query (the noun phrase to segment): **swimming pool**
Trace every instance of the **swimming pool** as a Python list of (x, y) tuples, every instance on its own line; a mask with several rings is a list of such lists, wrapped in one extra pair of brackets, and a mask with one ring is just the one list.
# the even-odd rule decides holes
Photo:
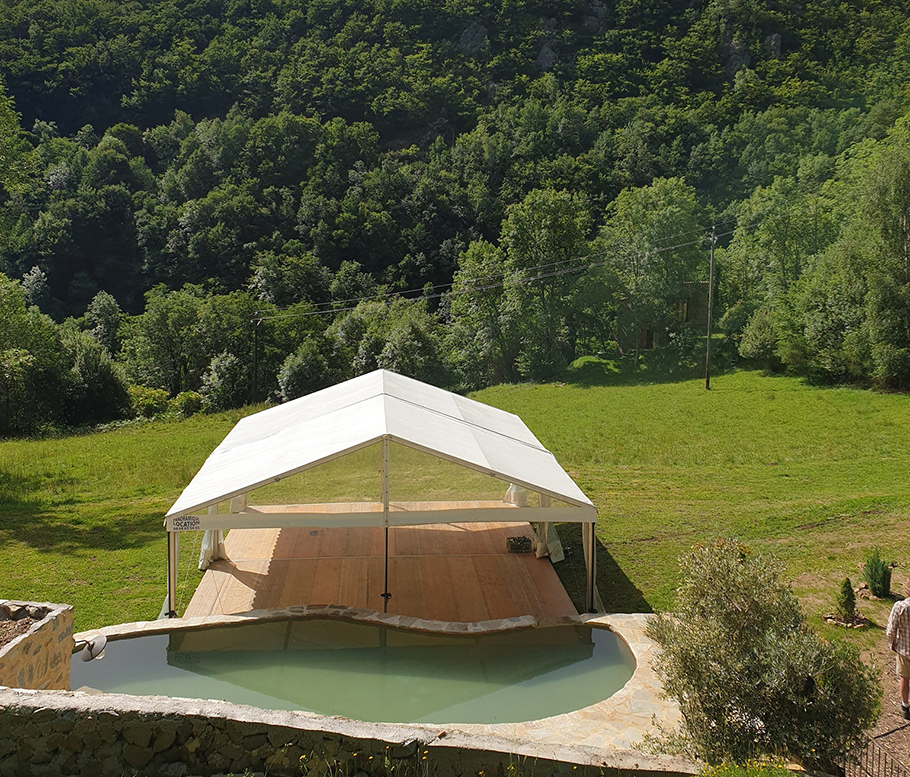
[(404, 723), (501, 723), (537, 720), (589, 706), (610, 697), (625, 685), (635, 671), (635, 660), (625, 641), (608, 629), (579, 625), (524, 629), (485, 635), (414, 632), (376, 624), (326, 619), (291, 619), (264, 621), (132, 637), (109, 642), (104, 660), (83, 663), (76, 654), (71, 666), (71, 687), (117, 693), (223, 700), (270, 709), (302, 710), (375, 722)]

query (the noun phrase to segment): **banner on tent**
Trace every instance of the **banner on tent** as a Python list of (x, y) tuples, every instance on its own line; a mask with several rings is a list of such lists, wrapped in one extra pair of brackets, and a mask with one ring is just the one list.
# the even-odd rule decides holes
[(200, 530), (200, 516), (190, 515), (178, 515), (167, 519), (167, 531), (196, 531)]

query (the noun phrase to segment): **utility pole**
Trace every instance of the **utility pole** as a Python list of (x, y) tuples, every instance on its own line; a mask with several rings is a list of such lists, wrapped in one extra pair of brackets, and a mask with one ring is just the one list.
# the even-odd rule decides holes
[(710, 367), (711, 333), (713, 298), (714, 253), (715, 244), (717, 239), (714, 226), (712, 226), (710, 240), (709, 279), (708, 296), (707, 319), (706, 357), (705, 364), (705, 389), (710, 391)]
[(263, 322), (262, 314), (257, 310), (251, 320), (253, 326), (252, 383), (250, 399), (251, 403), (258, 401), (258, 358), (259, 346), (258, 337), (259, 325)]

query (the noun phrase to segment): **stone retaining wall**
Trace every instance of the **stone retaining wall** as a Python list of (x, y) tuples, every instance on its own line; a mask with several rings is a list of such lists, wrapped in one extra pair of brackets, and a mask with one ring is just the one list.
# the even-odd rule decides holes
[(271, 711), (220, 702), (98, 694), (0, 689), (0, 777), (62, 775), (187, 777), (249, 771), (276, 776), (339, 777), (547, 777), (620, 777), (680, 777), (697, 773), (698, 767), (683, 760), (619, 751), (604, 760), (604, 753), (581, 747), (525, 743), (411, 725), (372, 724), (299, 712)]
[[(451, 726), (373, 724), (295, 711), (274, 711), (215, 701), (0, 687), (0, 777), (59, 775), (187, 777), (233, 774), (303, 775), (309, 777), (618, 777), (677, 777), (698, 773), (698, 765), (668, 757), (644, 755), (629, 749), (655, 722), (672, 723), (678, 712), (657, 702), (657, 684), (649, 660), (649, 643), (644, 637), (644, 615), (599, 617), (596, 624), (619, 630), (639, 662), (634, 676), (621, 691), (602, 703), (569, 714), (522, 724)], [(0, 652), (0, 670), (12, 668), (14, 678), (0, 674), (0, 684), (68, 689), (72, 638), (72, 608), (65, 605), (33, 605), (44, 610), (42, 620)], [(77, 636), (87, 638), (101, 632), (110, 639), (212, 626), (258, 618), (327, 617), (383, 622), (390, 616), (335, 607), (305, 607), (189, 621), (181, 619), (114, 626)], [(477, 624), (454, 624), (460, 632), (481, 633), (527, 627), (524, 618)], [(404, 625), (428, 631), (454, 631), (452, 624), (421, 621)], [(27, 604), (0, 601), (1, 606)]]
[(1, 600), (0, 605), (0, 620), (15, 620), (21, 616), (28, 616), (36, 621), (25, 634), (20, 635), (0, 649), (0, 686), (5, 686), (32, 689), (49, 689), (68, 690), (70, 686), (70, 661), (73, 645), (73, 607), (68, 605)]

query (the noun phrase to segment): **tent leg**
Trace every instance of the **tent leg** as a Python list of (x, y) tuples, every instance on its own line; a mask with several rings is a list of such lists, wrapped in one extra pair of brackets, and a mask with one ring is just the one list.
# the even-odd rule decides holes
[(389, 504), (390, 500), (389, 483), (389, 472), (390, 450), (389, 440), (387, 436), (383, 439), (382, 458), (382, 491), (384, 534), (384, 590), (381, 595), (384, 601), (383, 606), (383, 612), (387, 613), (389, 600), (392, 595), (388, 589), (389, 555)]
[(594, 528), (595, 524), (592, 522), (584, 526), (583, 530), (586, 536), (586, 559), (585, 557), (587, 575), (586, 584), (586, 608), (589, 613), (593, 613), (597, 612), (595, 604), (595, 581), (596, 559), (596, 544)]
[(168, 561), (167, 568), (168, 572), (167, 581), (168, 594), (167, 605), (167, 617), (172, 618), (177, 617), (176, 610), (176, 592), (178, 561), (178, 540), (179, 536), (177, 532), (167, 531), (168, 541)]

